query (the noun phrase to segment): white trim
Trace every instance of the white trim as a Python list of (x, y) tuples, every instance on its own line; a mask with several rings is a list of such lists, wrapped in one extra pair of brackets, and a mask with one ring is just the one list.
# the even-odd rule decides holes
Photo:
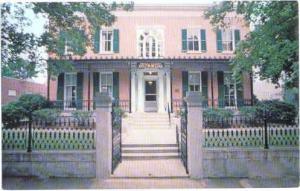
[[(72, 110), (77, 108), (67, 107), (66, 105), (66, 101), (68, 102), (73, 100), (68, 100), (66, 96), (66, 91), (67, 93), (66, 89), (67, 85), (66, 84), (66, 75), (75, 75), (76, 82), (75, 85), (75, 91), (76, 89), (75, 98), (75, 102), (77, 99), (77, 72), (65, 72), (64, 75), (64, 101), (63, 99), (64, 103), (63, 101), (64, 105), (64, 109), (67, 110)], [(69, 84), (68, 86), (70, 86)]]
[[(206, 29), (201, 27), (202, 26), (191, 26), (187, 28), (186, 27), (187, 32), (187, 36), (186, 40), (187, 44), (187, 49), (186, 53), (189, 54), (197, 54), (206, 52), (207, 50), (206, 51), (202, 51), (201, 44), (201, 30), (205, 30), (206, 33)], [(188, 36), (190, 30), (194, 30), (192, 29), (196, 30), (195, 29), (199, 32), (197, 33), (198, 35), (198, 46), (199, 50), (189, 50), (188, 38), (189, 34)], [(207, 41), (206, 38), (205, 41)]]

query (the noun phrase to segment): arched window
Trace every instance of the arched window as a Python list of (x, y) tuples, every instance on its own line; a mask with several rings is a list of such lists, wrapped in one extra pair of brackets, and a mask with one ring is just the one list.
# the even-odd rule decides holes
[(162, 53), (161, 54), (162, 48), (162, 43), (161, 34), (158, 34), (158, 32), (154, 30), (146, 31), (144, 31), (140, 33), (138, 40), (139, 40), (138, 44), (139, 48), (138, 46), (139, 53), (137, 54), (141, 57), (148, 58), (156, 58), (161, 57)]

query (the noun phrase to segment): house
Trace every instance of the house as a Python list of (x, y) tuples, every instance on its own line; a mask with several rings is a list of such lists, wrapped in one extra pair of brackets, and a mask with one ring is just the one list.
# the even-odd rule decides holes
[[(16, 78), (8, 77), (3, 76), (1, 79), (2, 92), (1, 97), (2, 105), (3, 105), (16, 100), (23, 94), (27, 94), (31, 93), (40, 94), (46, 97), (47, 93), (47, 84), (42, 84), (27, 80), (17, 79)], [(52, 97), (54, 96), (52, 92)]]
[[(232, 78), (229, 66), (230, 60), (234, 55), (234, 51), (237, 44), (251, 30), (241, 17), (229, 14), (226, 18), (229, 27), (216, 29), (210, 24), (209, 20), (204, 18), (204, 11), (208, 6), (174, 5), (136, 5), (133, 11), (118, 10), (112, 13), (118, 17), (111, 27), (99, 26), (93, 40), (93, 47), (88, 47), (87, 53), (83, 56), (72, 55), (66, 46), (65, 52), (67, 59), (73, 62), (77, 72), (69, 73), (61, 73), (53, 83), (57, 83), (57, 89), (51, 89), (56, 95), (57, 101), (63, 103), (64, 108), (92, 108), (95, 92), (107, 92), (126, 107), (129, 112), (164, 112), (177, 110), (179, 104), (188, 91), (193, 91), (201, 93), (204, 99), (203, 104), (207, 106), (220, 107), (236, 107), (251, 104), (253, 91), (251, 74), (244, 72), (242, 81), (238, 83)], [(55, 55), (50, 53), (50, 60), (58, 59)]]

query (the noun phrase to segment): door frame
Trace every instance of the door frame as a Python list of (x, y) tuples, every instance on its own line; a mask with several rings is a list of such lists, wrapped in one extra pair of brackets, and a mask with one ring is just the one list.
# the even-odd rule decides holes
[(146, 99), (145, 101), (146, 95), (146, 81), (155, 81), (156, 85), (156, 112), (158, 112), (159, 108), (158, 109), (159, 103), (159, 77), (157, 76), (149, 76), (145, 77), (144, 75), (143, 84), (143, 94), (144, 108), (144, 112), (149, 112), (147, 111), (146, 110), (146, 103), (145, 105)]

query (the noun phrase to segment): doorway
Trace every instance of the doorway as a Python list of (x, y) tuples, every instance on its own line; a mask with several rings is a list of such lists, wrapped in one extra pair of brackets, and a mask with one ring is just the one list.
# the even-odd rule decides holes
[(145, 112), (157, 112), (158, 108), (157, 103), (158, 105), (157, 98), (157, 80), (145, 80), (144, 84), (145, 90), (145, 100), (144, 104), (145, 108)]

